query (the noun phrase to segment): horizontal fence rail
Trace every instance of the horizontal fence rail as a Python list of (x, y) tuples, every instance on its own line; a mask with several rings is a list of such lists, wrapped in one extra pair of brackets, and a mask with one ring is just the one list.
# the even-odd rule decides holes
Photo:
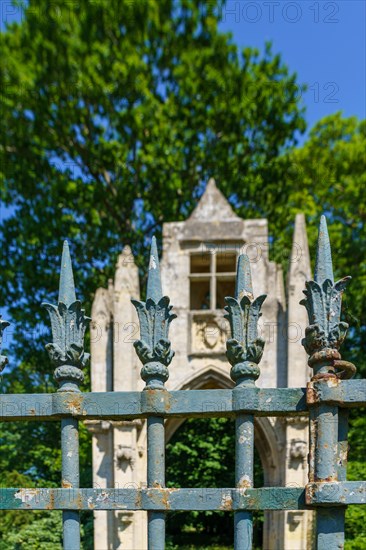
[[(133, 300), (140, 322), (140, 339), (133, 344), (142, 364), (141, 376), (147, 386), (140, 392), (82, 393), (79, 388), (83, 381), (83, 370), (89, 358), (84, 351), (84, 336), (89, 320), (76, 297), (69, 250), (66, 242), (63, 250), (58, 305), (44, 304), (50, 315), (53, 339), (46, 347), (55, 366), (55, 378), (59, 386), (57, 393), (0, 395), (0, 421), (61, 421), (62, 488), (0, 488), (0, 510), (63, 510), (63, 547), (67, 550), (78, 550), (80, 546), (80, 528), (79, 511), (84, 510), (143, 510), (148, 512), (148, 550), (162, 550), (165, 546), (165, 514), (174, 511), (226, 511), (234, 514), (234, 550), (249, 550), (252, 546), (253, 510), (316, 510), (315, 549), (323, 550), (343, 547), (345, 509), (350, 504), (366, 504), (366, 481), (346, 481), (348, 408), (366, 406), (366, 380), (353, 380), (355, 366), (341, 359), (339, 351), (348, 327), (340, 318), (342, 294), (349, 281), (348, 277), (334, 283), (329, 239), (325, 219), (321, 218), (314, 281), (307, 281), (303, 303), (308, 311), (309, 323), (303, 342), (314, 374), (306, 388), (256, 388), (264, 342), (257, 334), (257, 323), (265, 296), (253, 297), (249, 258), (239, 255), (235, 296), (226, 298), (231, 337), (227, 342), (227, 358), (231, 365), (232, 389), (168, 391), (164, 386), (169, 374), (168, 368), (174, 355), (169, 338), (169, 326), (175, 317), (168, 297), (162, 295), (158, 254), (154, 238), (151, 249), (146, 302)], [(165, 419), (190, 417), (231, 417), (235, 419), (236, 433), (235, 455), (236, 459), (235, 488), (165, 488)], [(147, 426), (147, 487), (79, 488), (78, 422), (135, 420), (145, 418)], [(306, 487), (253, 487), (254, 434), (257, 417), (272, 417), (308, 416), (310, 445), (309, 460), (309, 480)], [(2, 334), (8, 323), (0, 319), (0, 346)], [(7, 359), (0, 355), (0, 369), (6, 365)]]
[(122, 489), (88, 489), (12, 488), (0, 489), (0, 509), (46, 510), (56, 509), (61, 510), (66, 508), (74, 510), (147, 510), (170, 511), (218, 510), (228, 512), (238, 510), (300, 510), (313, 509), (318, 506), (342, 506), (350, 504), (366, 504), (366, 482), (312, 483), (305, 488), (293, 487), (273, 487), (241, 489), (235, 488), (156, 488), (136, 489), (130, 488)]
[(141, 418), (158, 413), (166, 418), (175, 417), (233, 417), (237, 412), (249, 413), (259, 416), (290, 416), (303, 415), (308, 413), (308, 403), (322, 402), (336, 405), (343, 408), (360, 407), (366, 403), (366, 380), (340, 380), (335, 387), (332, 382), (318, 383), (309, 383), (308, 388), (281, 388), (277, 389), (259, 388), (247, 388), (241, 402), (237, 400), (231, 389), (221, 389), (164, 391), (162, 402), (160, 390), (151, 390), (148, 394), (136, 392), (74, 393), (36, 394), (0, 394), (0, 421), (28, 420), (33, 421), (54, 421), (69, 416), (82, 420), (130, 420), (136, 418)]

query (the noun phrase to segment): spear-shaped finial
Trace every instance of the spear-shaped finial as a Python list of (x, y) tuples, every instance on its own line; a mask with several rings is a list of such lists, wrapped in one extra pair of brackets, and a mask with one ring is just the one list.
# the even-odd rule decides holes
[(64, 303), (68, 307), (76, 301), (75, 287), (71, 260), (68, 242), (65, 239), (63, 246), (61, 265), (58, 302)]
[(354, 365), (341, 359), (339, 349), (345, 338), (348, 327), (348, 324), (340, 320), (342, 295), (352, 277), (346, 277), (334, 283), (334, 281), (330, 243), (325, 216), (321, 216), (319, 230), (314, 281), (306, 281), (305, 298), (299, 303), (306, 307), (309, 319), (309, 325), (305, 331), (305, 336), (302, 340), (302, 344), (309, 356), (308, 364), (314, 371), (313, 379), (340, 378), (351, 378), (356, 370)]
[(227, 350), (226, 355), (232, 367), (230, 374), (231, 378), (235, 381), (237, 386), (254, 384), (260, 373), (258, 365), (262, 357), (264, 345), (264, 340), (258, 336), (258, 321), (261, 315), (261, 307), (266, 297), (265, 295), (260, 296), (254, 300), (253, 293), (250, 263), (249, 258), (245, 255), (240, 255), (238, 261), (235, 294), (235, 298), (231, 297), (226, 297), (227, 306), (224, 308), (228, 313), (224, 316), (229, 320), (231, 331), (231, 338), (227, 340)]
[(315, 267), (314, 280), (320, 284), (322, 284), (326, 279), (330, 280), (333, 284), (334, 280), (332, 261), (330, 241), (328, 232), (326, 219), (323, 214), (320, 219), (320, 220), (317, 244), (316, 263)]
[(134, 345), (136, 352), (142, 363), (141, 376), (146, 383), (145, 389), (163, 389), (165, 382), (169, 377), (168, 367), (174, 355), (169, 338), (169, 325), (176, 315), (170, 312), (172, 308), (168, 296), (163, 296), (161, 282), (157, 246), (155, 237), (153, 237), (151, 246), (147, 286), (146, 302), (135, 300), (131, 300), (135, 307), (140, 321), (140, 340), (135, 341)]
[(53, 342), (46, 345), (47, 350), (52, 361), (56, 367), (54, 375), (60, 386), (59, 391), (79, 391), (78, 387), (84, 379), (82, 369), (89, 359), (89, 354), (84, 352), (84, 340), (85, 330), (91, 318), (85, 317), (85, 312), (81, 307), (81, 303), (76, 298), (72, 266), (68, 243), (65, 241), (63, 247), (60, 276), (58, 306), (47, 303), (42, 304), (49, 312), (52, 328)]
[(149, 266), (148, 270), (147, 289), (146, 299), (153, 299), (157, 304), (162, 297), (162, 291), (160, 270), (159, 261), (156, 238), (153, 235), (151, 244)]
[(247, 255), (241, 254), (238, 259), (237, 271), (235, 291), (235, 297), (239, 302), (245, 295), (251, 300), (253, 300), (253, 293), (251, 272), (249, 259)]

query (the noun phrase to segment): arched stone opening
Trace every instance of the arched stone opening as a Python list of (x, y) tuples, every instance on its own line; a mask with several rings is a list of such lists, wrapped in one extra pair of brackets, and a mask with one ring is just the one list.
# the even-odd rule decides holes
[[(283, 476), (282, 472), (283, 468), (282, 460), (283, 440), (283, 430), (281, 422), (265, 417), (256, 417), (255, 422), (255, 433), (254, 444), (261, 463), (263, 474), (263, 486), (277, 486), (281, 485)], [(185, 380), (181, 386), (173, 389), (182, 390), (207, 389), (221, 389), (230, 388), (234, 385), (227, 372), (214, 366), (209, 365), (197, 375)], [(268, 550), (280, 549), (279, 542), (281, 538), (283, 519), (281, 516), (282, 512), (273, 512), (265, 511), (264, 515), (262, 547)], [(166, 443), (168, 443), (186, 420), (185, 418), (171, 418), (166, 421)], [(274, 538), (274, 531), (276, 534)]]

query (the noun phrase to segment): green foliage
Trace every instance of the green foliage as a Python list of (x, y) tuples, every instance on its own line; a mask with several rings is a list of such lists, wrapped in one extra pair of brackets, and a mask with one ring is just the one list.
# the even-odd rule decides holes
[[(115, 260), (123, 244), (131, 244), (139, 265), (145, 265), (143, 259), (147, 237), (161, 232), (162, 221), (182, 220), (190, 213), (208, 176), (216, 175), (228, 196), (240, 189), (239, 199), (248, 204), (247, 213), (264, 214), (266, 205), (257, 206), (257, 187), (272, 180), (271, 190), (277, 189), (274, 169), (277, 156), (288, 145), (296, 142), (295, 134), (306, 126), (299, 106), (296, 79), (268, 46), (262, 58), (254, 48), (239, 52), (229, 36), (218, 32), (221, 1), (187, 0), (102, 0), (73, 2), (29, 0), (21, 24), (13, 24), (0, 35), (3, 54), (0, 70), (2, 84), (0, 130), (1, 203), (11, 209), (1, 222), (0, 305), (8, 308), (15, 333), (12, 355), (21, 362), (4, 376), (3, 392), (55, 391), (52, 369), (43, 347), (49, 340), (47, 315), (39, 306), (44, 299), (55, 301), (62, 240), (66, 237), (71, 240), (78, 294), (89, 312), (94, 291), (113, 275)], [(59, 429), (52, 424), (20, 423), (2, 426), (2, 471), (11, 471), (14, 465), (33, 482), (58, 486), (60, 475)], [(89, 437), (84, 429), (81, 442), (82, 485), (91, 486)]]
[[(21, 550), (26, 547), (29, 550), (62, 550), (62, 512), (54, 511), (41, 515), (34, 511), (35, 517), (31, 522), (21, 525), (19, 530), (12, 529), (8, 530), (0, 540), (0, 550)], [(30, 516), (30, 513), (26, 514), (22, 514)]]
[[(191, 418), (185, 421), (180, 428), (176, 431), (166, 447), (166, 478), (168, 487), (193, 487), (212, 488), (235, 487), (235, 440), (234, 421), (228, 418), (198, 419)], [(172, 550), (176, 547), (189, 549), (193, 547), (203, 549), (208, 548), (212, 549), (233, 544), (233, 515), (229, 513), (208, 511), (204, 512), (193, 511), (188, 513), (178, 512), (172, 512), (168, 514), (167, 529)], [(255, 452), (255, 473), (254, 478), (255, 486), (263, 486), (263, 475), (259, 456)], [(255, 537), (253, 542), (260, 543), (262, 532), (263, 514), (254, 514)]]
[(322, 119), (311, 131), (308, 140), (303, 147), (291, 150), (279, 159), (278, 168), (282, 175), (284, 191), (282, 200), (274, 206), (273, 214), (270, 218), (272, 230), (276, 237), (273, 255), (287, 265), (292, 221), (296, 212), (303, 211), (307, 216), (309, 238), (313, 262), (315, 258), (315, 244), (317, 224), (320, 214), (325, 213), (330, 221), (328, 226), (332, 248), (336, 280), (346, 275), (352, 275), (352, 280), (344, 296), (344, 320), (348, 322), (351, 329), (343, 347), (343, 355), (355, 363), (360, 374), (366, 376), (366, 363), (363, 351), (366, 344), (366, 243), (364, 236), (364, 226), (366, 219), (366, 121), (359, 121), (354, 117), (342, 118), (340, 112)]
[[(53, 392), (55, 388), (44, 346), (49, 340), (46, 313), (40, 309), (41, 300), (56, 298), (61, 241), (67, 236), (71, 241), (78, 292), (88, 313), (95, 289), (113, 275), (115, 261), (123, 244), (130, 244), (140, 267), (145, 268), (146, 243), (154, 231), (159, 237), (163, 221), (183, 220), (192, 210), (206, 180), (213, 175), (241, 217), (268, 217), (273, 244), (272, 257), (287, 266), (295, 212), (304, 211), (309, 222), (309, 239), (313, 251), (318, 217), (324, 211), (329, 217), (336, 276), (351, 274), (354, 278), (345, 298), (344, 315), (352, 328), (346, 341), (344, 357), (354, 361), (361, 373), (366, 374), (364, 354), (366, 339), (366, 242), (363, 235), (366, 212), (365, 122), (335, 114), (317, 123), (304, 146), (296, 150), (297, 137), (305, 128), (298, 84), (281, 59), (267, 47), (262, 57), (251, 47), (239, 52), (229, 36), (218, 32), (221, 0), (101, 0), (69, 2), (62, 0), (29, 0), (23, 20), (1, 33), (0, 156), (1, 202), (10, 209), (0, 224), (2, 251), (0, 258), (0, 305), (7, 307), (16, 331), (12, 354), (20, 363), (3, 378), (2, 392)], [(0, 462), (4, 485), (13, 482), (19, 486), (58, 486), (60, 477), (59, 429), (55, 424), (21, 423), (0, 426), (1, 453)], [(179, 433), (184, 438), (171, 443), (168, 452), (177, 465), (190, 464), (185, 473), (187, 480), (168, 469), (168, 479), (177, 483), (227, 483), (234, 467), (227, 462), (233, 453), (218, 455), (213, 446), (222, 439), (231, 444), (220, 422), (211, 425), (209, 438), (199, 427), (196, 444), (188, 421)], [(6, 512), (0, 531), (0, 544), (13, 549), (37, 530), (51, 534), (42, 544), (57, 547), (57, 515), (47, 516)], [(361, 466), (366, 450), (356, 415), (351, 421), (351, 447), (350, 476), (366, 478)], [(362, 548), (364, 523), (361, 512), (349, 510), (347, 524), (350, 548)], [(81, 486), (91, 486), (90, 435), (81, 427)], [(187, 517), (183, 521), (197, 529), (226, 520), (223, 516)], [(91, 514), (84, 514), (86, 548), (91, 548)], [(203, 469), (194, 474), (196, 455), (205, 456)]]
[[(296, 141), (295, 134), (306, 126), (297, 99), (299, 85), (278, 56), (272, 54), (268, 46), (262, 58), (253, 48), (240, 52), (229, 37), (217, 31), (221, 3), (198, 0), (144, 0), (138, 3), (127, 0), (83, 0), (76, 2), (30, 0), (22, 25), (12, 25), (1, 37), (4, 53), (0, 73), (5, 91), (0, 98), (2, 113), (0, 124), (3, 145), (0, 149), (0, 163), (4, 183), (2, 201), (14, 208), (13, 214), (1, 224), (3, 249), (0, 261), (0, 303), (8, 307), (15, 325), (17, 353), (29, 362), (34, 361), (35, 349), (43, 350), (37, 357), (37, 370), (43, 375), (45, 371), (43, 354), (45, 313), (40, 310), (39, 303), (56, 292), (60, 247), (63, 237), (71, 238), (78, 290), (88, 307), (94, 290), (112, 276), (116, 258), (123, 244), (131, 244), (141, 266), (146, 244), (144, 237), (160, 231), (162, 222), (184, 219), (192, 209), (205, 181), (213, 174), (229, 197), (240, 190), (236, 201), (245, 203), (247, 215), (263, 215), (279, 183), (274, 163), (282, 149)], [(269, 189), (258, 202), (257, 189), (265, 183)]]
[[(352, 481), (366, 480), (366, 464), (365, 460), (366, 454), (365, 436), (366, 430), (366, 409), (360, 409), (356, 411), (351, 410), (350, 420), (349, 443), (349, 462), (347, 470), (347, 478)], [(346, 514), (346, 541), (345, 550), (366, 550), (366, 511), (364, 506), (348, 506)]]

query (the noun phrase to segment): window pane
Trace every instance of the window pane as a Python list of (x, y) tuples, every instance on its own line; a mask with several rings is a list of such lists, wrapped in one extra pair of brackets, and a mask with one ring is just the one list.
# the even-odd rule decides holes
[(190, 310), (205, 310), (210, 309), (210, 280), (209, 279), (205, 280), (191, 280), (190, 285)]
[(190, 272), (193, 273), (209, 273), (210, 271), (210, 254), (201, 252), (203, 253), (199, 254), (191, 255), (191, 263)]
[(226, 252), (228, 253), (221, 253), (217, 255), (216, 262), (216, 271), (219, 272), (235, 272), (236, 270), (236, 254), (231, 252)]
[(226, 304), (225, 297), (228, 296), (234, 297), (235, 291), (235, 278), (229, 278), (231, 279), (219, 280), (218, 278), (216, 285), (216, 309), (223, 309)]

